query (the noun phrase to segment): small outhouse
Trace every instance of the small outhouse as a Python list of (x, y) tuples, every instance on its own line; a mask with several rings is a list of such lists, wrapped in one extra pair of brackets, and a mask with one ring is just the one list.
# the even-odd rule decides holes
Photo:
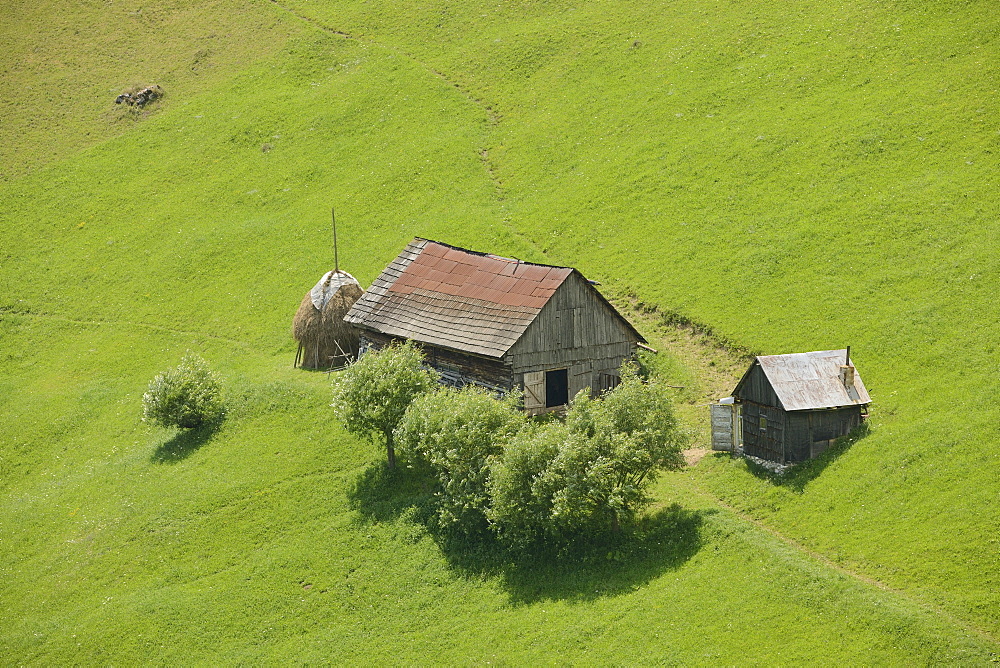
[(865, 419), (870, 397), (850, 358), (848, 349), (778, 355), (758, 356), (736, 386), (733, 395), (739, 408), (741, 437), (744, 454), (780, 463), (793, 463), (807, 460), (821, 454), (838, 438), (847, 434)]

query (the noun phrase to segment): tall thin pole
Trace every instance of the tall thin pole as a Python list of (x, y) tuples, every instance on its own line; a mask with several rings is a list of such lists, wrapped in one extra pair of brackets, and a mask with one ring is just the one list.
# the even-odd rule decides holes
[(337, 233), (336, 228), (335, 209), (331, 207), (333, 226), (333, 237), (335, 260), (335, 272), (339, 272), (339, 261), (338, 252)]

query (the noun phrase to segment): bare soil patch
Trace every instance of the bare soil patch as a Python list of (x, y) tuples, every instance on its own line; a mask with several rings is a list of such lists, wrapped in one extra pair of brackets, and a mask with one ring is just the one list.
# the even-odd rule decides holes
[(694, 466), (704, 458), (710, 451), (708, 448), (698, 447), (694, 447), (683, 451), (684, 458), (688, 466)]

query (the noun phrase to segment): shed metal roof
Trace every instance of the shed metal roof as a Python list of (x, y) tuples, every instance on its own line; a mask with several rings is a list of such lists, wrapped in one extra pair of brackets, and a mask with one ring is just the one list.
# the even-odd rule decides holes
[[(778, 355), (759, 356), (755, 359), (765, 374), (785, 410), (789, 411), (844, 407), (868, 404), (872, 401), (859, 375), (855, 369), (853, 388), (846, 387), (840, 378), (840, 368), (847, 360), (847, 349)], [(734, 391), (735, 395), (754, 367), (750, 368)]]
[[(467, 352), (498, 358), (502, 357), (521, 336), (556, 291), (575, 270), (571, 268), (542, 265), (476, 252), (416, 237), (383, 271), (345, 317), (346, 322), (382, 333)], [(629, 329), (635, 329), (622, 317)], [(605, 304), (618, 314), (602, 297)]]

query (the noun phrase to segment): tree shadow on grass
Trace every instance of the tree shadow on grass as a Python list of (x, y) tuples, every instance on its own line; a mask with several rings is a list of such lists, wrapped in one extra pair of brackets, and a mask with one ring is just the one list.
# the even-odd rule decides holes
[(808, 483), (815, 479), (829, 466), (847, 452), (854, 444), (867, 436), (870, 432), (867, 423), (862, 423), (845, 436), (838, 438), (829, 449), (815, 458), (793, 465), (781, 474), (777, 474), (749, 459), (746, 460), (748, 469), (753, 475), (769, 482), (774, 485), (787, 488), (799, 494), (803, 493)]
[(192, 429), (181, 429), (171, 438), (160, 445), (150, 457), (150, 461), (154, 463), (170, 464), (182, 461), (195, 452), (213, 437), (221, 425), (222, 420), (215, 420)]
[(359, 513), (363, 522), (376, 522), (389, 521), (397, 518), (410, 508), (426, 511), (418, 514), (420, 519), (426, 520), (428, 514), (431, 494), (431, 480), (425, 472), (410, 468), (404, 464), (390, 470), (385, 462), (375, 462), (362, 472), (347, 491), (348, 502), (351, 508)]
[(687, 510), (676, 504), (659, 510), (618, 533), (589, 533), (572, 541), (520, 551), (507, 548), (485, 527), (474, 535), (457, 534), (437, 529), (433, 499), (433, 478), (428, 472), (405, 466), (389, 469), (384, 462), (375, 462), (361, 473), (347, 491), (349, 506), (358, 512), (362, 524), (394, 521), (404, 516), (427, 531), (437, 544), (452, 571), (462, 577), (497, 577), (508, 592), (512, 603), (519, 605), (544, 600), (590, 600), (632, 592), (667, 571), (678, 569), (699, 551), (702, 544), (700, 529), (705, 517), (717, 513), (715, 509)]
[(700, 528), (706, 516), (716, 513), (715, 509), (689, 510), (675, 504), (642, 519), (637, 525), (618, 533), (594, 534), (562, 546), (517, 553), (503, 548), (492, 536), (482, 536), (472, 544), (468, 541), (438, 541), (452, 569), (465, 576), (497, 576), (508, 593), (513, 604), (522, 605), (544, 600), (588, 601), (632, 592), (665, 572), (678, 569), (698, 552), (702, 544)]

